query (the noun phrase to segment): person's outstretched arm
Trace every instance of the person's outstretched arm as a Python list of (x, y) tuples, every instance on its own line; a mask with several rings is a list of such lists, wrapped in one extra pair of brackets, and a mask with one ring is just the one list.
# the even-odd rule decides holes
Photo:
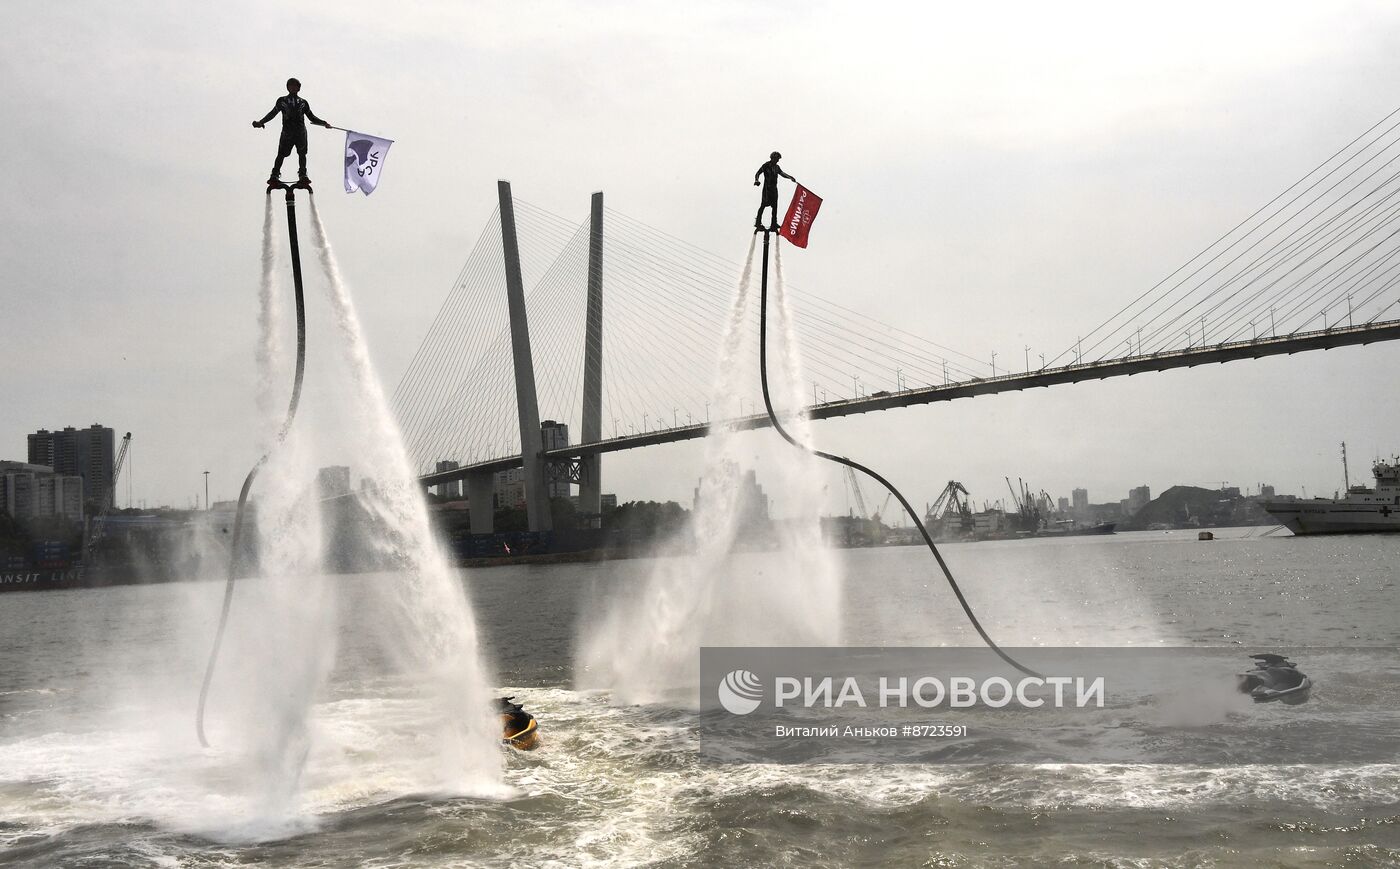
[(779, 175), (790, 180), (797, 181), (794, 177), (785, 172), (779, 167), (775, 167)]
[(327, 122), (317, 117), (311, 109), (309, 102), (305, 103), (305, 116), (314, 123), (323, 127), (330, 128), (331, 125)]
[(760, 166), (758, 170), (755, 172), (754, 179), (754, 186), (758, 186), (761, 184), (759, 179), (763, 171), (764, 166)]
[(279, 110), (279, 106), (275, 103), (273, 107), (264, 117), (257, 121), (253, 122), (252, 126), (256, 128), (261, 128), (270, 120), (278, 114)]

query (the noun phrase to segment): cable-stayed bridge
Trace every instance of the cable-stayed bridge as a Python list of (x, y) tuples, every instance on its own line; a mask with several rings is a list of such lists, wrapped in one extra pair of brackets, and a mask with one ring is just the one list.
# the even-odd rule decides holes
[[(579, 223), (512, 199), (508, 183), (500, 183), (500, 207), (492, 214), (394, 395), (400, 425), (424, 486), (466, 480), (470, 499), (491, 498), (493, 473), (521, 467), (532, 530), (548, 530), (547, 489), (551, 480), (579, 483), (582, 513), (598, 513), (602, 454), (706, 436), (713, 429), (767, 427), (755, 382), (753, 395), (713, 395), (712, 384), (741, 267), (605, 206), (596, 193), (589, 216)], [(817, 297), (788, 288), (808, 400), (798, 412), (821, 419), (974, 396), (1400, 338), (1400, 168), (1399, 109), (1337, 152), (1154, 286), (1125, 298), (1132, 299), (1049, 358), (1023, 356), (1014, 374), (1004, 360), (980, 359)], [(722, 364), (756, 366), (758, 314), (751, 305), (739, 354)], [(542, 418), (566, 425), (575, 443), (547, 442), (538, 434)], [(473, 511), (473, 531), (490, 531), (490, 511)]]

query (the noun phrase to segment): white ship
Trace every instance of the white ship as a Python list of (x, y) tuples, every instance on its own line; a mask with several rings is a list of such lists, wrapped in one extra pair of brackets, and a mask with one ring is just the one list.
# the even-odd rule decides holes
[(1373, 468), (1376, 483), (1374, 488), (1357, 485), (1349, 487), (1344, 497), (1334, 499), (1283, 497), (1263, 501), (1261, 507), (1297, 535), (1385, 532), (1400, 532), (1400, 459), (1376, 462)]

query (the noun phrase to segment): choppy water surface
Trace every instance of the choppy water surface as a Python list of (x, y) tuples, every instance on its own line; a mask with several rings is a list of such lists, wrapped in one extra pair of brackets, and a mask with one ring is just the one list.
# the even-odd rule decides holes
[[(340, 576), (338, 656), (328, 691), (313, 706), (311, 743), (294, 810), (273, 817), (259, 804), (258, 763), (242, 750), (261, 741), (235, 732), (236, 710), (210, 707), (217, 745), (199, 750), (191, 721), (200, 665), (220, 591), (203, 583), (0, 595), (0, 862), (35, 865), (563, 865), (660, 863), (667, 865), (855, 865), (881, 861), (917, 865), (1394, 865), (1400, 858), (1400, 766), (711, 766), (698, 759), (693, 713), (677, 705), (615, 706), (605, 692), (576, 691), (575, 644), (619, 591), (645, 582), (655, 565), (640, 561), (481, 570), (464, 575), (496, 683), (538, 715), (546, 740), (534, 754), (504, 753), (504, 793), (465, 796), (416, 792), (425, 759), (440, 756), (422, 741), (420, 698), (395, 657), (367, 639), (378, 619), (376, 584), (396, 582), (395, 575)], [(1288, 538), (1241, 531), (1206, 544), (1183, 532), (950, 546), (946, 553), (991, 633), (1004, 645), (1238, 645), (1242, 653), (1308, 646), (1394, 646), (1400, 537)], [(921, 548), (839, 552), (846, 579), (843, 636), (852, 645), (975, 644), (975, 639)], [(1235, 707), (1218, 713), (1231, 716), (1326, 714), (1327, 705), (1365, 697), (1365, 678), (1313, 670), (1315, 697), (1303, 708)], [(761, 583), (786, 562), (761, 552), (735, 557), (734, 572)], [(257, 580), (239, 592), (256, 601)]]

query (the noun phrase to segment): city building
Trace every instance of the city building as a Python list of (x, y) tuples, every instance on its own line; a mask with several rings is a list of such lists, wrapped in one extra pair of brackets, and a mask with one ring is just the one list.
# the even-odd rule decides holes
[(769, 499), (757, 482), (755, 470), (748, 470), (740, 474), (737, 464), (726, 461), (712, 479), (721, 490), (718, 494), (711, 492), (704, 478), (699, 480), (693, 492), (693, 509), (699, 510), (702, 499), (713, 497), (725, 497), (724, 489), (726, 484), (738, 486), (733, 495), (732, 506), (738, 528), (752, 527), (755, 523), (766, 525), (769, 519)]
[(1004, 511), (994, 509), (973, 514), (973, 530), (975, 535), (982, 536), (1000, 533), (1004, 529), (1008, 527)]
[(1271, 498), (1275, 497), (1275, 486), (1261, 483), (1259, 486), (1259, 495), (1263, 498)]
[(1125, 515), (1132, 515), (1136, 513), (1144, 507), (1151, 501), (1150, 488), (1146, 485), (1141, 486), (1130, 489), (1128, 498), (1124, 505), (1123, 511)]
[(318, 469), (316, 482), (318, 497), (322, 499), (340, 497), (350, 494), (351, 488), (350, 468), (346, 466), (328, 466)]
[(495, 509), (505, 509), (520, 508), (524, 506), (526, 497), (525, 476), (523, 467), (518, 467), (496, 472), (493, 476), (493, 492)]
[[(548, 450), (569, 446), (569, 436), (567, 424), (551, 420), (545, 420), (541, 422), (542, 443), (543, 449)], [(566, 476), (561, 475), (556, 478), (552, 473), (546, 484), (547, 497), (552, 498), (570, 498), (572, 485)]]
[(1072, 507), (1073, 513), (1076, 517), (1083, 518), (1087, 517), (1089, 510), (1089, 502), (1087, 490), (1083, 488), (1076, 488), (1072, 490)]
[[(602, 493), (600, 496), (600, 509), (602, 513), (606, 513), (616, 509), (617, 505), (617, 495), (614, 493)], [(570, 502), (576, 510), (580, 508), (580, 496), (576, 494), (570, 496)]]
[(84, 517), (84, 482), (80, 476), (55, 473), (49, 466), (11, 461), (0, 461), (0, 509), (19, 521), (55, 517), (80, 523)]
[(1125, 518), (1123, 514), (1123, 502), (1111, 502), (1100, 504), (1087, 504), (1085, 514), (1085, 520), (1094, 523), (1115, 522)]
[(114, 490), (115, 437), (113, 429), (94, 423), (91, 427), (79, 430), (69, 426), (60, 431), (40, 430), (28, 436), (28, 464), (45, 466), (57, 475), (81, 477), (88, 509), (99, 510), (112, 504)]
[(1058, 513), (1062, 515), (1068, 515), (1070, 511), (1070, 500), (1064, 497), (1059, 497), (1057, 503), (1058, 509)]
[[(462, 496), (462, 481), (459, 480), (436, 485), (436, 495), (444, 500), (461, 500)], [(457, 461), (441, 460), (436, 463), (435, 471), (439, 473), (458, 469), (460, 465)]]

